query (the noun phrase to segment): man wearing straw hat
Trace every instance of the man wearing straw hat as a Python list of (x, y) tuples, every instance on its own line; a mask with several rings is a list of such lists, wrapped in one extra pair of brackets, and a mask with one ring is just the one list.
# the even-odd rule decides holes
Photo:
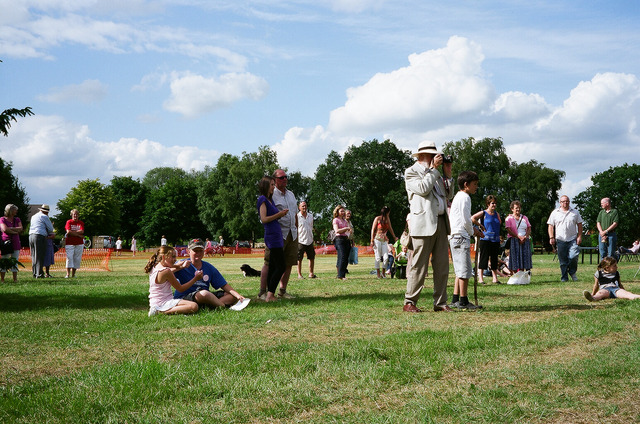
[(29, 240), (32, 262), (32, 270), (34, 278), (44, 278), (44, 274), (43, 270), (45, 257), (47, 249), (46, 239), (54, 233), (54, 228), (48, 216), (50, 208), (48, 204), (44, 204), (39, 208), (39, 212), (32, 217), (30, 223)]
[[(410, 205), (410, 211), (408, 221), (413, 251), (412, 263), (407, 272), (407, 287), (403, 311), (408, 312), (423, 312), (416, 305), (423, 287), (430, 257), (433, 269), (434, 291), (434, 311), (452, 311), (447, 304), (447, 283), (449, 271), (448, 238), (450, 227), (447, 211), (447, 202), (453, 198), (453, 192), (451, 174), (452, 163), (443, 163), (442, 153), (436, 149), (435, 142), (423, 141), (413, 155), (416, 159), (416, 163), (405, 171), (405, 185)], [(438, 169), (442, 165), (443, 176)]]

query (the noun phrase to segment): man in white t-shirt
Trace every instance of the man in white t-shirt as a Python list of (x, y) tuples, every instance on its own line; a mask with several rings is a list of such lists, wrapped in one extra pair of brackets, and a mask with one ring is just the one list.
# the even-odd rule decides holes
[(306, 200), (299, 203), (298, 222), (298, 262), (297, 264), (298, 278), (304, 278), (302, 274), (302, 260), (306, 252), (309, 262), (309, 278), (317, 278), (314, 272), (314, 268), (315, 252), (313, 240), (313, 215), (308, 212)]
[(557, 245), (557, 256), (559, 261), (561, 272), (561, 281), (566, 282), (570, 275), (573, 281), (578, 281), (576, 273), (582, 235), (583, 221), (578, 211), (570, 207), (570, 201), (567, 195), (563, 195), (560, 199), (560, 208), (553, 210), (547, 222), (548, 226), (548, 233), (550, 240), (550, 245)]

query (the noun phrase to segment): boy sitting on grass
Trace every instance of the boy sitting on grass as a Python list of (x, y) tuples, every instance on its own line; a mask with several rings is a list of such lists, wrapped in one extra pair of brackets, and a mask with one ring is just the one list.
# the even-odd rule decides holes
[(454, 267), (455, 281), (451, 308), (474, 310), (482, 308), (469, 302), (467, 293), (468, 283), (473, 273), (470, 252), (470, 239), (474, 236), (483, 237), (483, 233), (472, 225), (471, 216), (471, 203), (470, 194), (475, 194), (478, 188), (479, 179), (477, 174), (472, 171), (462, 171), (458, 177), (458, 185), (460, 190), (453, 199), (449, 215), (451, 230), (449, 238), (450, 249)]
[(614, 298), (627, 299), (631, 300), (640, 298), (640, 295), (634, 294), (624, 289), (620, 279), (620, 275), (617, 269), (617, 262), (615, 258), (611, 257), (605, 257), (600, 263), (594, 276), (595, 282), (592, 294), (587, 289), (583, 293), (584, 297), (591, 302), (609, 298)]

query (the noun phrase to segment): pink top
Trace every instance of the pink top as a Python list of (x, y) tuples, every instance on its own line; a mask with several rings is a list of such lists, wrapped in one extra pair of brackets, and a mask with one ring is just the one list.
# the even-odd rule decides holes
[[(14, 250), (20, 250), (21, 247), (19, 234), (11, 234), (2, 233), (2, 241), (7, 240), (11, 238)], [(0, 219), (6, 226), (10, 228), (17, 227), (21, 225), (21, 220), (16, 215), (13, 219), (13, 224), (10, 220), (3, 215)]]
[[(507, 229), (511, 229), (512, 232), (521, 236), (525, 236), (527, 228), (530, 228), (531, 226), (526, 216), (521, 214), (521, 219), (517, 219), (511, 214), (505, 219), (505, 225)], [(508, 236), (511, 237), (510, 233)]]
[[(347, 220), (339, 218), (334, 218), (333, 223), (334, 227), (338, 226), (337, 227), (338, 229), (345, 228), (350, 228), (349, 222)], [(347, 232), (336, 234), (337, 237), (348, 237), (350, 231), (347, 231)]]
[(156, 283), (157, 275), (161, 270), (168, 269), (159, 262), (152, 270), (149, 276), (149, 301), (150, 307), (159, 306), (173, 299), (172, 287), (168, 280), (160, 284)]

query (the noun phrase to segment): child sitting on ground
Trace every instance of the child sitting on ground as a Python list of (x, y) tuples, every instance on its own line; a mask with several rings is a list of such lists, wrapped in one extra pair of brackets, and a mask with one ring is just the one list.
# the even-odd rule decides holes
[(624, 289), (623, 285), (620, 281), (620, 275), (617, 269), (617, 262), (615, 258), (611, 257), (605, 257), (600, 263), (594, 276), (595, 282), (592, 293), (587, 290), (583, 292), (585, 298), (591, 302), (608, 298), (633, 299), (639, 299), (640, 295), (634, 294)]
[(174, 299), (171, 288), (172, 286), (179, 291), (183, 291), (190, 287), (197, 281), (202, 278), (202, 271), (197, 271), (193, 279), (183, 284), (178, 281), (173, 272), (191, 265), (191, 262), (187, 260), (177, 265), (174, 265), (176, 261), (176, 253), (174, 248), (164, 245), (159, 248), (151, 257), (148, 263), (145, 267), (145, 272), (149, 274), (149, 297), (150, 309), (148, 315), (151, 316), (161, 313), (166, 314), (190, 314), (198, 311), (198, 303), (181, 299)]

